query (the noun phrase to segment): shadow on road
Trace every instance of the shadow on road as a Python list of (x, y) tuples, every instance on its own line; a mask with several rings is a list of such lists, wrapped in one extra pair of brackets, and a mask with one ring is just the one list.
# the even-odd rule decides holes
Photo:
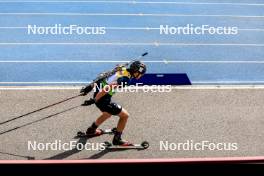
[[(74, 148), (74, 149), (60, 153), (54, 156), (44, 159), (45, 160), (63, 159), (75, 154), (81, 152), (82, 150), (77, 149), (77, 147)], [(94, 136), (92, 137), (84, 137), (78, 138), (80, 137), (74, 137), (75, 139), (77, 138), (79, 139), (76, 144), (76, 146), (80, 145), (80, 143), (83, 147), (86, 144), (89, 139), (94, 138), (99, 136)]]
[(23, 127), (25, 127), (32, 124), (39, 122), (44, 120), (55, 116), (66, 112), (77, 108), (81, 106), (79, 105), (78, 105), (60, 112), (47, 116), (32, 122), (27, 123), (23, 125), (15, 127), (11, 129), (1, 132), (0, 131), (0, 135), (2, 135), (9, 132), (19, 129)]
[(0, 154), (8, 155), (17, 157), (24, 158), (28, 160), (35, 160), (35, 157), (29, 156), (25, 156), (11, 153), (4, 152), (0, 152)]
[[(98, 153), (93, 155), (88, 158), (83, 158), (86, 159), (97, 159), (102, 157), (108, 153), (111, 152), (119, 152), (129, 150), (135, 150), (139, 151), (144, 150), (146, 149), (127, 148), (119, 148), (115, 149), (111, 148), (106, 148), (106, 149), (101, 151)], [(64, 159), (68, 157), (77, 153), (83, 151), (76, 148), (74, 148), (74, 149), (60, 153), (54, 156), (47, 158), (43, 159), (46, 160), (55, 160)], [(85, 145), (87, 143), (88, 139), (94, 138), (99, 136), (95, 136), (93, 137), (87, 137), (79, 138), (78, 142), (77, 140), (76, 147), (79, 144)]]
[[(54, 156), (44, 159), (45, 160), (52, 160), (63, 159), (75, 154), (80, 152), (83, 151), (76, 148), (73, 149), (68, 151), (66, 151), (62, 153), (60, 153)], [(85, 145), (87, 141), (89, 138), (81, 138), (77, 141), (76, 146), (79, 144)]]
[(146, 149), (140, 149), (126, 148), (128, 149), (124, 148), (119, 148), (113, 149), (105, 148), (107, 149), (103, 150), (100, 152), (91, 156), (88, 158), (83, 158), (86, 159), (98, 159), (102, 157), (108, 153), (113, 152), (120, 152), (128, 150), (135, 150), (139, 151), (144, 150)]

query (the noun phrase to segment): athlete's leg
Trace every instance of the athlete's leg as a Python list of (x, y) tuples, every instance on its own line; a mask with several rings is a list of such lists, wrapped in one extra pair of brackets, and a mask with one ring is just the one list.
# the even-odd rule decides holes
[(124, 129), (126, 125), (129, 115), (129, 114), (123, 107), (122, 110), (119, 114), (118, 113), (119, 119), (117, 126), (117, 131), (119, 132), (123, 132)]
[(93, 124), (87, 129), (86, 134), (93, 134), (97, 131), (96, 130), (98, 127), (99, 126), (106, 120), (111, 117), (111, 114), (107, 113), (108, 112), (103, 112), (102, 115), (99, 116), (95, 122), (93, 122)]
[(99, 116), (95, 122), (95, 124), (97, 127), (101, 125), (104, 121), (111, 117), (112, 115), (106, 112), (103, 112), (101, 116)]
[(127, 111), (123, 108), (122, 107), (122, 111), (118, 114), (119, 118), (119, 120), (117, 126), (117, 132), (116, 132), (114, 137), (113, 140), (113, 144), (116, 145), (130, 145), (130, 143), (124, 140), (123, 141), (121, 137), (123, 132), (123, 131), (126, 125), (129, 115)]

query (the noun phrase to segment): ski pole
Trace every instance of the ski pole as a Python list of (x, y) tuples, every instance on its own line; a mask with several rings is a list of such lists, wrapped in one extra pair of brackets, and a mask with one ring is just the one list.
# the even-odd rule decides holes
[(27, 113), (13, 118), (0, 123), (0, 125), (3, 125), (4, 124), (15, 120), (29, 115), (40, 111), (51, 107), (62, 103), (78, 97), (82, 95), (80, 94), (78, 95), (76, 95), (60, 101), (47, 106), (43, 107), (39, 109), (37, 109), (33, 111)]

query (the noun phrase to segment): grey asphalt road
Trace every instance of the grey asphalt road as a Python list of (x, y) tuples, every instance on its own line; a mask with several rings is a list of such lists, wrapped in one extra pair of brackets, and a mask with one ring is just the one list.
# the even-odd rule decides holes
[[(264, 156), (264, 120), (263, 116), (264, 108), (264, 89), (186, 89), (182, 89), (174, 89), (170, 92), (164, 93), (144, 92), (140, 90), (135, 93), (118, 93), (113, 97), (114, 101), (122, 105), (130, 114), (129, 120), (123, 136), (127, 140), (137, 143), (147, 140), (151, 146), (145, 150), (101, 150), (101, 143), (112, 140), (113, 135), (104, 135), (99, 137), (87, 139), (74, 139), (76, 131), (85, 130), (101, 113), (95, 106), (85, 107), (78, 106), (89, 97), (80, 97), (30, 115), (0, 125), (0, 160), (38, 159), (104, 159), (108, 158), (115, 159), (127, 158), (131, 159), (152, 158), (186, 158), (207, 157)], [(0, 90), (0, 122), (5, 121), (61, 100), (79, 93), (79, 89), (65, 89), (63, 90)], [(113, 116), (100, 127), (103, 128), (111, 128), (116, 126), (118, 118)], [(67, 148), (69, 143), (73, 144), (71, 149)], [(53, 144), (53, 149), (50, 145), (45, 148), (48, 143)], [(73, 146), (78, 143), (79, 149)], [(86, 149), (81, 149), (86, 143)], [(34, 143), (38, 148), (34, 150)]]

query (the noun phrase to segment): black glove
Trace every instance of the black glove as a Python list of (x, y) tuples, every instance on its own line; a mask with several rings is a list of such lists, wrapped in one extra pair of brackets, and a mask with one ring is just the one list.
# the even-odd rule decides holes
[(95, 99), (93, 98), (88, 99), (90, 100), (85, 100), (83, 104), (81, 105), (84, 106), (89, 106), (95, 103)]
[(90, 84), (85, 87), (83, 87), (80, 91), (80, 92), (82, 95), (83, 96), (87, 95), (91, 90), (92, 92), (93, 87), (93, 84)]

